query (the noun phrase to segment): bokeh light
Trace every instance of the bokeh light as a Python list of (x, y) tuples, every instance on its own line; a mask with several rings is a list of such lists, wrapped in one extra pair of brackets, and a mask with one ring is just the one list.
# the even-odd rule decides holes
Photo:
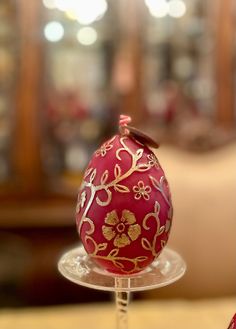
[(77, 38), (80, 44), (87, 46), (91, 45), (95, 43), (97, 39), (97, 32), (94, 28), (90, 27), (84, 27), (80, 29), (77, 34)]
[(88, 25), (102, 18), (107, 10), (108, 6), (106, 0), (50, 0), (43, 0), (44, 6), (49, 9), (57, 9), (66, 13), (67, 17), (71, 19), (77, 19), (80, 24), (84, 25)]
[(145, 0), (145, 2), (149, 9), (151, 15), (155, 17), (164, 17), (168, 15), (168, 8), (169, 10), (168, 3), (165, 1), (167, 0), (161, 0), (157, 1), (153, 0)]
[(145, 0), (145, 3), (147, 6), (151, 15), (157, 18), (168, 16), (168, 15), (175, 18), (179, 18), (185, 15), (186, 11), (186, 7), (185, 3), (181, 0), (169, 0), (171, 1), (163, 0)]
[(186, 6), (184, 2), (180, 0), (171, 0), (169, 3), (169, 15), (176, 18), (179, 18), (185, 15), (186, 11)]
[(61, 23), (60, 23), (56, 21), (51, 21), (45, 25), (44, 32), (45, 37), (48, 41), (52, 42), (56, 42), (60, 41), (63, 37), (64, 35), (64, 29)]
[(43, 3), (46, 8), (51, 9), (55, 9), (56, 7), (56, 1), (54, 0), (43, 0)]

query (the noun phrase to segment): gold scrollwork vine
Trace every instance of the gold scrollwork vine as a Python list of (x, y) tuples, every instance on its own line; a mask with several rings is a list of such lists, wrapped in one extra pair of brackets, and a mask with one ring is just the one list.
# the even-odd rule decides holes
[[(85, 173), (84, 179), (86, 178), (88, 181), (83, 181), (83, 188), (91, 188), (91, 193), (90, 198), (86, 207), (80, 220), (79, 229), (79, 234), (81, 233), (81, 229), (85, 219), (90, 206), (93, 201), (95, 196), (96, 203), (100, 206), (108, 206), (112, 199), (112, 187), (116, 192), (123, 193), (129, 193), (130, 191), (129, 187), (120, 183), (130, 176), (135, 172), (145, 172), (151, 168), (151, 164), (147, 163), (140, 163), (139, 160), (141, 159), (144, 150), (141, 148), (137, 149), (135, 153), (133, 153), (126, 143), (127, 137), (122, 137), (120, 140), (122, 147), (116, 150), (116, 157), (118, 161), (122, 161), (121, 152), (125, 152), (129, 154), (131, 158), (131, 166), (126, 172), (122, 173), (121, 167), (117, 164), (115, 165), (114, 170), (114, 179), (108, 182), (109, 174), (108, 170), (104, 171), (100, 179), (100, 185), (94, 185), (93, 183), (97, 174), (96, 168), (89, 168)], [(99, 196), (95, 195), (100, 191), (104, 191), (106, 194), (106, 200), (101, 200)], [(114, 141), (114, 138), (109, 141), (109, 146), (112, 146), (111, 142)]]
[(160, 209), (160, 204), (156, 201), (154, 206), (154, 210), (153, 212), (146, 215), (143, 220), (143, 227), (145, 230), (149, 230), (150, 228), (150, 226), (148, 226), (148, 221), (153, 217), (156, 223), (156, 232), (152, 241), (150, 242), (147, 238), (143, 237), (141, 241), (142, 247), (146, 250), (150, 251), (154, 257), (157, 257), (160, 251), (156, 251), (156, 242), (158, 237), (164, 232), (165, 228), (165, 226), (160, 226), (160, 221), (159, 217)]

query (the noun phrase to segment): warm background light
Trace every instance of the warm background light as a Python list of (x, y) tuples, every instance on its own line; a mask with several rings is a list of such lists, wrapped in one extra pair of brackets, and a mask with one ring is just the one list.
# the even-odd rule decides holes
[(97, 33), (95, 29), (91, 27), (83, 27), (78, 31), (77, 36), (78, 41), (83, 45), (87, 46), (91, 45), (95, 43), (97, 39)]
[(186, 11), (186, 6), (184, 2), (180, 0), (171, 0), (169, 3), (169, 11), (168, 11), (170, 16), (177, 18), (179, 18), (185, 15)]
[(152, 16), (157, 17), (162, 17), (167, 16), (168, 12), (168, 2), (167, 4), (166, 0), (154, 1), (156, 0), (147, 0), (145, 1), (147, 5)]
[(171, 1), (163, 0), (158, 0), (160, 1), (154, 0), (145, 0), (145, 2), (148, 8), (151, 15), (157, 18), (168, 16), (168, 15), (175, 18), (179, 18), (185, 15), (186, 11), (186, 7), (185, 3), (181, 0), (169, 0)]
[(88, 25), (102, 18), (107, 10), (108, 6), (106, 0), (50, 0), (43, 0), (44, 6), (49, 9), (57, 9), (64, 12), (69, 18), (73, 19), (77, 19), (80, 24), (84, 25)]
[(46, 8), (51, 9), (55, 9), (56, 7), (56, 1), (54, 0), (43, 0), (43, 3)]
[(51, 42), (56, 42), (60, 41), (63, 37), (64, 33), (64, 29), (61, 23), (60, 23), (56, 21), (52, 21), (47, 24), (46, 25), (44, 29), (44, 34), (46, 39)]

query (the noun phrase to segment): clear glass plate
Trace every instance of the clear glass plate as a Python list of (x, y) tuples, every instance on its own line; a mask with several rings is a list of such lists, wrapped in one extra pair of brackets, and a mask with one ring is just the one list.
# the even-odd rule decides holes
[(143, 271), (129, 276), (123, 275), (117, 275), (110, 273), (96, 265), (87, 254), (82, 245), (73, 249), (72, 249), (64, 254), (59, 261), (58, 268), (61, 274), (69, 280), (77, 284), (94, 289), (106, 291), (124, 291), (128, 292), (135, 291), (139, 291), (163, 287), (176, 281), (182, 277), (186, 270), (186, 264), (180, 255), (176, 252), (169, 248), (165, 248), (157, 259), (148, 267)]

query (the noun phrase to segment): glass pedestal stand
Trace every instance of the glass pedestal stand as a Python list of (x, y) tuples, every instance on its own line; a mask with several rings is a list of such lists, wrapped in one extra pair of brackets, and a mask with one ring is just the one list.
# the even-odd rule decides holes
[(128, 306), (129, 304), (130, 292), (136, 291), (140, 291), (162, 287), (170, 284), (178, 280), (184, 275), (186, 268), (186, 264), (178, 253), (168, 248), (165, 248), (157, 259), (147, 268), (143, 271), (129, 276), (120, 276), (112, 274), (98, 267), (90, 258), (84, 250), (83, 246), (78, 247), (73, 249), (64, 254), (59, 261), (58, 266), (59, 271), (64, 277), (73, 282), (80, 285), (99, 290), (107, 291), (111, 291), (115, 293), (116, 303), (117, 329), (128, 329)]

